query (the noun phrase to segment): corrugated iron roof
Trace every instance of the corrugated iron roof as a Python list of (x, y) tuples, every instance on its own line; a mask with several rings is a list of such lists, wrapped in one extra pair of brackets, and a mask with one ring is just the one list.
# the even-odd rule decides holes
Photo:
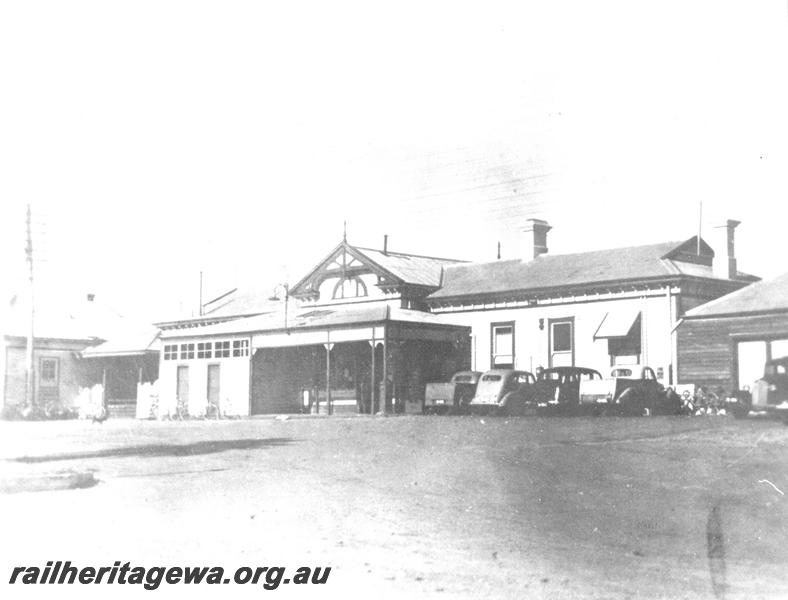
[[(78, 300), (43, 295), (36, 299), (34, 319), (34, 334), (36, 338), (71, 340), (84, 340), (107, 339), (117, 332), (128, 326), (129, 321), (110, 307), (99, 301)], [(27, 337), (30, 318), (30, 307), (28, 299), (15, 297), (9, 305), (3, 308), (3, 334), (18, 337)]]
[(217, 317), (251, 315), (274, 312), (281, 309), (282, 300), (270, 300), (271, 291), (266, 292), (262, 290), (243, 289), (238, 290), (223, 298), (205, 306), (203, 317)]
[(113, 336), (110, 340), (104, 342), (96, 346), (89, 347), (82, 352), (82, 356), (87, 358), (94, 357), (124, 356), (139, 355), (149, 352), (159, 352), (159, 346), (158, 342), (159, 334), (158, 329), (150, 327), (145, 329), (123, 332)]
[(357, 250), (369, 259), (407, 284), (422, 285), (436, 287), (440, 285), (441, 279), (441, 270), (449, 265), (462, 264), (461, 260), (425, 256), (394, 252), (384, 252), (380, 250), (353, 246)]
[(776, 278), (753, 283), (748, 286), (690, 310), (685, 314), (685, 318), (699, 318), (776, 311), (788, 311), (788, 272)]
[(654, 278), (681, 274), (714, 278), (712, 267), (700, 264), (687, 263), (666, 257), (674, 250), (688, 241), (672, 242), (561, 255), (541, 255), (529, 261), (509, 260), (448, 266), (444, 271), (443, 287), (429, 296), (430, 301), (458, 297), (533, 290), (548, 290), (552, 288), (577, 287), (603, 283)]
[(285, 324), (284, 313), (259, 315), (196, 328), (164, 331), (161, 338), (176, 338), (196, 336), (245, 334), (255, 332), (306, 329), (315, 329), (366, 324), (370, 323), (395, 322), (413, 323), (427, 325), (452, 326), (456, 325), (444, 316), (415, 310), (388, 307), (384, 305), (370, 306), (358, 306), (338, 305), (303, 308), (289, 314)]

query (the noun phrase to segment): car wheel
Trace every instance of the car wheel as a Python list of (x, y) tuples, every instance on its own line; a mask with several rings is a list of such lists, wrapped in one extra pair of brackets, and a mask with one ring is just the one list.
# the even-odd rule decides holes
[(747, 417), (749, 413), (749, 409), (737, 408), (733, 408), (732, 411), (734, 418), (739, 419), (743, 419)]
[(511, 392), (510, 394), (505, 395), (497, 412), (502, 416), (516, 416), (521, 414), (522, 412), (520, 404), (515, 396)]
[(682, 411), (682, 399), (672, 388), (668, 387), (665, 392), (664, 397), (664, 404), (660, 412), (667, 415), (679, 415)]
[(640, 416), (643, 412), (639, 406), (637, 406), (637, 400), (635, 392), (632, 388), (627, 388), (618, 397), (617, 402), (621, 410), (624, 414)]

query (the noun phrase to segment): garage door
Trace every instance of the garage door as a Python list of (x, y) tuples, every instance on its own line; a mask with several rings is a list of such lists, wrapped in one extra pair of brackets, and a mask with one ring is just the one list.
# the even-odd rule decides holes
[(767, 346), (768, 342), (760, 341), (751, 341), (737, 343), (738, 373), (738, 388), (740, 389), (746, 386), (753, 387), (753, 383), (763, 375), (764, 365), (767, 359)]
[(764, 365), (767, 360), (784, 356), (788, 356), (788, 339), (765, 341), (749, 341), (737, 343), (737, 361), (738, 389), (748, 386), (752, 388), (754, 382), (763, 376)]

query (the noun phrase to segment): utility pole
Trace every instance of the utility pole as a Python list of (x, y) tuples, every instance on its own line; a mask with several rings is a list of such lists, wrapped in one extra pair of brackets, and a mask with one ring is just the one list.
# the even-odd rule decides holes
[(26, 259), (28, 267), (29, 286), (30, 316), (26, 350), (26, 373), (25, 406), (28, 408), (33, 408), (35, 402), (34, 397), (34, 315), (35, 312), (34, 307), (33, 249), (31, 227), (31, 207), (28, 202), (26, 217)]
[(203, 272), (202, 269), (199, 273), (199, 306), (198, 315), (201, 316), (203, 315)]

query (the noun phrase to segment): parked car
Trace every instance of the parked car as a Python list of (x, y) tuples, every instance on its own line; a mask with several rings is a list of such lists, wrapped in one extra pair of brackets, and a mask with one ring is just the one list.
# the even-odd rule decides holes
[(726, 404), (736, 418), (745, 418), (750, 411), (763, 411), (779, 415), (784, 423), (788, 424), (788, 356), (770, 360), (765, 363), (764, 374), (762, 378), (755, 382), (752, 390), (741, 390), (732, 397), (726, 399)]
[(507, 369), (495, 369), (486, 372), (482, 375), (477, 386), (476, 393), (468, 406), (469, 412), (476, 414), (498, 414), (513, 415), (524, 414), (531, 400), (536, 380), (531, 372)]
[(581, 367), (553, 367), (544, 370), (537, 378), (534, 388), (531, 404), (537, 411), (548, 413), (571, 413), (576, 412), (579, 406), (579, 398), (580, 382), (587, 380), (601, 380), (602, 376), (599, 372), (593, 369)]
[(483, 373), (476, 371), (461, 371), (454, 374), (448, 383), (426, 383), (423, 413), (450, 413), (461, 414), (467, 411), (467, 406), (475, 394), (478, 382)]
[(672, 414), (680, 414), (682, 409), (681, 398), (671, 389), (666, 389), (658, 380), (650, 366), (637, 365), (618, 365), (611, 369), (610, 377), (598, 380), (592, 379), (581, 381), (579, 391), (579, 401), (581, 408), (591, 408), (598, 412), (637, 415)]

